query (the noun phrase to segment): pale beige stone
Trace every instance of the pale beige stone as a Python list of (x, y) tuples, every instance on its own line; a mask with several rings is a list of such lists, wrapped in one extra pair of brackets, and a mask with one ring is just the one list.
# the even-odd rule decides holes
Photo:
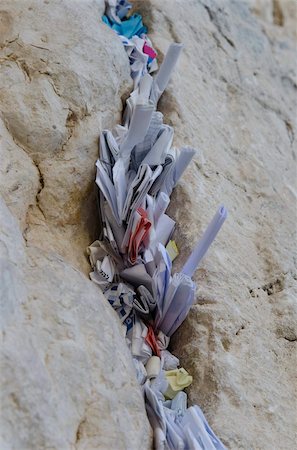
[(126, 345), (119, 320), (96, 285), (54, 253), (48, 253), (32, 246), (26, 247), (17, 223), (2, 200), (0, 204), (0, 268), (1, 328), (1, 418), (0, 422), (1, 436), (1, 449), (46, 449), (129, 449), (150, 448), (150, 430), (146, 416), (143, 398), (137, 382), (129, 350)]
[(84, 253), (86, 247), (98, 234), (98, 217), (94, 185), (95, 163), (98, 153), (98, 135), (101, 130), (119, 121), (122, 106), (121, 98), (131, 87), (128, 61), (124, 50), (114, 34), (101, 21), (104, 4), (103, 0), (75, 1), (3, 0), (0, 6), (1, 23), (0, 78), (0, 158), (0, 190), (5, 202), (0, 202), (0, 287), (1, 309), (1, 450), (78, 449), (150, 449), (151, 435), (142, 394), (136, 380), (131, 358), (118, 318), (99, 290), (86, 276), (90, 268)]
[[(94, 179), (99, 132), (120, 121), (122, 97), (132, 88), (126, 55), (114, 33), (101, 23), (104, 0), (66, 1), (50, 0), (1, 0), (0, 102), (1, 106), (0, 189), (9, 210), (1, 203), (1, 306), (2, 356), (1, 377), (2, 449), (145, 449), (150, 447), (150, 432), (142, 400), (118, 320), (97, 289), (84, 277), (90, 269), (83, 250), (97, 236), (98, 228)], [(175, 126), (175, 145), (191, 144), (200, 150), (174, 193), (169, 212), (177, 221), (176, 240), (181, 251), (173, 270), (178, 270), (220, 203), (224, 202), (229, 211), (229, 219), (194, 277), (198, 283), (197, 302), (186, 321), (173, 339), (173, 349), (195, 380), (188, 390), (190, 402), (201, 406), (215, 431), (230, 449), (293, 449), (296, 412), (296, 264), (293, 241), (296, 236), (296, 68), (296, 3), (292, 0), (152, 0), (135, 2), (151, 31), (150, 35), (161, 59), (172, 40), (183, 42), (185, 47), (176, 72), (160, 103), (166, 122)]]
[(283, 27), (252, 14), (247, 2), (211, 1), (177, 1), (151, 0), (151, 37), (160, 54), (164, 54), (172, 40), (183, 42), (184, 49), (171, 83), (159, 105), (167, 121), (175, 126), (175, 141), (177, 145), (189, 144), (198, 148), (199, 152), (173, 194), (168, 213), (178, 222), (175, 237), (181, 254), (174, 265), (174, 271), (179, 270), (193, 245), (200, 236), (220, 203), (224, 203), (230, 212), (227, 222), (195, 275), (198, 286), (197, 301), (184, 324), (173, 339), (172, 347), (184, 366), (195, 379), (188, 389), (190, 403), (199, 403), (217, 434), (230, 449), (293, 449), (296, 445), (296, 345), (297, 341), (296, 270), (295, 248), (296, 238), (296, 41), (291, 39), (285, 23)]
[(274, 34), (278, 33), (288, 35), (292, 37), (297, 37), (297, 28), (296, 24), (297, 16), (297, 6), (295, 0), (245, 0), (251, 11), (264, 21), (264, 22), (275, 25), (274, 30)]
[(14, 216), (18, 218), (23, 231), (27, 225), (26, 218), (28, 209), (31, 205), (35, 205), (36, 193), (40, 189), (39, 172), (31, 159), (22, 148), (17, 145), (6, 128), (4, 123), (0, 118), (0, 158), (1, 162), (0, 167), (0, 190), (3, 196)]
[(95, 161), (98, 155), (98, 138), (100, 130), (112, 126), (120, 120), (122, 104), (121, 97), (129, 92), (132, 86), (128, 60), (121, 43), (107, 26), (102, 23), (101, 18), (104, 8), (104, 0), (72, 1), (1, 0), (1, 12), (4, 23), (0, 56), (0, 92), (1, 116), (15, 143), (27, 153), (35, 164), (39, 175), (40, 184), (35, 193), (36, 200), (28, 210), (28, 205), (24, 206), (28, 211), (25, 234), (26, 240), (49, 250), (55, 250), (87, 275), (89, 268), (84, 252), (87, 245), (98, 236), (98, 215), (94, 192)]

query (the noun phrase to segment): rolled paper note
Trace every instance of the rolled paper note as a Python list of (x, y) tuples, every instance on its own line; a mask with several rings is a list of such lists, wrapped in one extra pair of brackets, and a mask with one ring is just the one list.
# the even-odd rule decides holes
[(147, 103), (149, 104), (136, 104), (135, 108), (134, 108), (130, 124), (125, 141), (121, 144), (120, 151), (122, 158), (129, 158), (131, 152), (135, 145), (143, 141), (149, 127), (154, 109), (154, 106), (152, 102)]
[(145, 367), (146, 368), (147, 376), (148, 379), (156, 378), (159, 374), (161, 369), (161, 361), (159, 357), (157, 356), (152, 356), (148, 361)]
[(161, 94), (165, 89), (170, 79), (172, 73), (176, 64), (183, 46), (182, 44), (176, 43), (172, 43), (169, 48), (157, 74), (155, 80), (156, 83)]
[(186, 263), (182, 269), (182, 273), (191, 277), (196, 270), (200, 262), (208, 250), (224, 222), (227, 216), (227, 211), (224, 206), (220, 206), (218, 210), (213, 218), (211, 222), (208, 226), (202, 237), (198, 242)]
[(196, 151), (194, 148), (187, 146), (180, 148), (180, 149), (176, 158), (176, 162), (174, 170), (174, 187), (191, 161)]

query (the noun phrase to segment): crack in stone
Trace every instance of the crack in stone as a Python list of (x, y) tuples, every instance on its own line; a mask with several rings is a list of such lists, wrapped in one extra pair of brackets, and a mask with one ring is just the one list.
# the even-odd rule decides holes
[(40, 46), (39, 46), (32, 44), (27, 44), (30, 46), (35, 48), (44, 50), (49, 51), (50, 51), (50, 49)]
[[(33, 162), (38, 171), (39, 175), (39, 188), (36, 194), (35, 199), (36, 201), (35, 206), (38, 208), (42, 215), (45, 221), (46, 219), (45, 214), (43, 210), (40, 205), (40, 195), (45, 186), (44, 178), (41, 170), (38, 163), (32, 159)], [(30, 224), (27, 225), (30, 226)]]
[(7, 47), (11, 44), (15, 42), (19, 39), (19, 33), (18, 36), (15, 38), (14, 39), (5, 41), (4, 43), (0, 45), (0, 50), (2, 50)]
[(283, 339), (284, 339), (290, 342), (296, 342), (297, 340), (297, 338), (296, 337), (292, 338), (284, 336)]
[(237, 337), (239, 335), (241, 331), (245, 329), (245, 327), (243, 324), (237, 331), (235, 334)]
[(6, 61), (10, 61), (14, 62), (23, 73), (25, 78), (25, 80), (29, 80), (30, 83), (31, 81), (31, 79), (30, 68), (24, 59), (19, 57), (14, 53), (11, 53), (0, 59), (1, 62)]
[(224, 53), (228, 55), (227, 51), (226, 51), (222, 45), (220, 40), (215, 32), (212, 32), (212, 36), (214, 39), (216, 43), (217, 47), (217, 48), (221, 49)]
[(82, 437), (82, 428), (83, 426), (86, 422), (86, 418), (84, 417), (80, 422), (78, 425), (76, 433), (76, 436), (75, 445), (78, 444), (78, 443)]
[(233, 180), (227, 176), (222, 173), (216, 172), (217, 175), (222, 176), (225, 180), (229, 182), (234, 186), (235, 186), (241, 190), (245, 193), (247, 193), (247, 191), (246, 187), (241, 185), (237, 183)]
[(278, 26), (283, 27), (284, 25), (284, 17), (281, 6), (279, 0), (274, 0), (272, 1), (273, 11), (273, 23)]
[(179, 42), (180, 40), (174, 29), (174, 25), (172, 21), (166, 16), (164, 14), (164, 18), (170, 34), (174, 42)]
[[(3, 122), (8, 132), (16, 146), (22, 149), (30, 158), (34, 165), (38, 171), (39, 177), (39, 188), (35, 196), (36, 202), (36, 206), (40, 211), (45, 220), (45, 215), (39, 203), (39, 196), (45, 185), (44, 180), (44, 178), (38, 163), (37, 162), (32, 156), (32, 154), (16, 140), (13, 134), (10, 130), (4, 118), (3, 117)], [(30, 224), (28, 224), (23, 233), (23, 237), (27, 243), (26, 235), (26, 231), (27, 233)]]
[(284, 120), (286, 127), (286, 128), (291, 145), (293, 144), (295, 137), (293, 128), (291, 124), (288, 120)]
[[(2, 119), (6, 129), (11, 137), (16, 146), (22, 149), (26, 154), (30, 156), (30, 155), (29, 151), (25, 147), (21, 145), (10, 130), (5, 118), (3, 116)], [(34, 164), (36, 163), (33, 160)]]
[(204, 4), (203, 5), (208, 14), (210, 20), (215, 26), (220, 34), (232, 48), (235, 48), (235, 45), (233, 41), (224, 33), (220, 24), (216, 13), (210, 9), (210, 7)]
[[(3, 122), (8, 132), (16, 146), (23, 150), (30, 158), (33, 163), (38, 171), (39, 177), (39, 188), (35, 196), (35, 206), (39, 209), (41, 213), (45, 220), (45, 215), (40, 205), (39, 200), (39, 196), (41, 192), (44, 188), (45, 183), (44, 182), (44, 178), (39, 166), (39, 164), (32, 158), (32, 154), (15, 139), (14, 135), (10, 131), (9, 127), (6, 122), (4, 118), (3, 117)], [(27, 234), (30, 227), (30, 223), (27, 223), (27, 225), (22, 234), (24, 239), (27, 245)], [(27, 209), (27, 215), (28, 213), (29, 209), (28, 211)]]
[(61, 151), (65, 151), (64, 150), (69, 141), (73, 135), (74, 129), (79, 119), (76, 113), (70, 108), (68, 108), (69, 110), (66, 120), (66, 121), (65, 125), (68, 131), (68, 136), (65, 142), (63, 143), (61, 147)]

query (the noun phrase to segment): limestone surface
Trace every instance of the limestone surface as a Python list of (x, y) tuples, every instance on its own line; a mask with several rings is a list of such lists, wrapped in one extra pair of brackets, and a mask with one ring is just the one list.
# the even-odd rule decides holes
[[(184, 49), (171, 83), (161, 101), (161, 108), (167, 122), (175, 127), (175, 145), (189, 144), (198, 147), (199, 152), (174, 193), (168, 213), (178, 222), (175, 236), (180, 252), (174, 270), (181, 268), (193, 245), (200, 236), (219, 205), (223, 203), (229, 211), (229, 216), (214, 244), (194, 276), (198, 287), (196, 304), (172, 341), (172, 349), (181, 359), (182, 364), (195, 379), (188, 391), (190, 403), (199, 403), (216, 432), (230, 449), (293, 449), (296, 445), (297, 390), (296, 369), (297, 358), (296, 251), (296, 121), (297, 114), (296, 39), (296, 1), (231, 1), (211, 0), (191, 1), (151, 0), (149, 26), (153, 30), (150, 36), (160, 54), (164, 54), (172, 40), (184, 43)], [(144, 3), (138, 2), (140, 10)]]
[[(0, 0), (0, 190), (2, 198), (0, 206), (1, 378), (1, 450), (53, 449), (62, 450), (141, 450), (150, 448), (151, 436), (143, 401), (118, 319), (97, 288), (85, 276), (90, 271), (84, 250), (98, 235), (98, 216), (94, 178), (99, 132), (120, 122), (122, 101), (132, 88), (127, 58), (119, 40), (101, 21), (104, 0)], [(175, 146), (190, 144), (200, 150), (173, 194), (169, 214), (178, 222), (175, 236), (180, 252), (173, 269), (179, 270), (220, 203), (229, 209), (228, 220), (196, 273), (197, 301), (185, 322), (173, 338), (171, 348), (195, 380), (188, 390), (190, 404), (199, 403), (216, 432), (229, 449), (291, 450), (296, 447), (296, 344), (297, 340), (296, 275), (296, 178), (296, 3), (292, 0), (143, 0), (134, 2), (136, 11), (141, 12), (161, 61), (171, 41), (184, 42), (184, 50), (171, 82), (159, 104), (167, 122), (175, 127)]]
[[(98, 137), (99, 131), (120, 121), (122, 105), (121, 97), (129, 92), (132, 85), (129, 73), (129, 65), (121, 44), (112, 31), (103, 24), (101, 19), (104, 9), (104, 0), (75, 1), (1, 0), (1, 16), (2, 20), (0, 54), (1, 61), (0, 76), (0, 99), (3, 130), (1, 153), (5, 154), (5, 164), (1, 165), (1, 182), (6, 200), (20, 219), (27, 242), (51, 251), (55, 250), (74, 266), (87, 274), (89, 270), (84, 248), (97, 237), (98, 215), (94, 188), (95, 161), (98, 155)], [(28, 165), (28, 170), (17, 170), (17, 165)]]
[(90, 270), (84, 250), (97, 234), (98, 216), (94, 189), (94, 165), (98, 152), (98, 137), (100, 130), (113, 125), (120, 118), (122, 106), (121, 98), (131, 87), (128, 62), (124, 51), (116, 37), (100, 20), (105, 7), (103, 1), (59, 1), (19, 0), (13, 2), (2, 0), (0, 4), (1, 29), (0, 72), (0, 189), (1, 193), (0, 214), (1, 380), (1, 450), (131, 449), (150, 448), (151, 436), (143, 399), (135, 377), (135, 372), (118, 318), (99, 290), (85, 275)]
[(80, 272), (69, 265), (58, 255), (33, 246), (26, 246), (16, 220), (1, 199), (0, 210), (1, 322), (2, 341), (1, 346), (1, 449), (97, 449), (149, 448), (150, 436), (142, 395), (138, 387), (129, 353), (116, 315), (107, 303), (100, 290)]

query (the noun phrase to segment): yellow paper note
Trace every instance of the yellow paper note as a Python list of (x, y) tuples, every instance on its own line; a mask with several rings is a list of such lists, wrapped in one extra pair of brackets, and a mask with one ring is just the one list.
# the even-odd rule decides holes
[(165, 371), (165, 375), (166, 379), (169, 382), (168, 387), (165, 393), (165, 398), (169, 399), (173, 399), (178, 392), (181, 391), (187, 387), (192, 383), (193, 378), (189, 374), (184, 368), (180, 368), (178, 369), (171, 370), (169, 371)]
[(171, 260), (173, 262), (175, 258), (179, 255), (179, 252), (176, 244), (175, 241), (171, 240), (167, 243), (166, 249)]

